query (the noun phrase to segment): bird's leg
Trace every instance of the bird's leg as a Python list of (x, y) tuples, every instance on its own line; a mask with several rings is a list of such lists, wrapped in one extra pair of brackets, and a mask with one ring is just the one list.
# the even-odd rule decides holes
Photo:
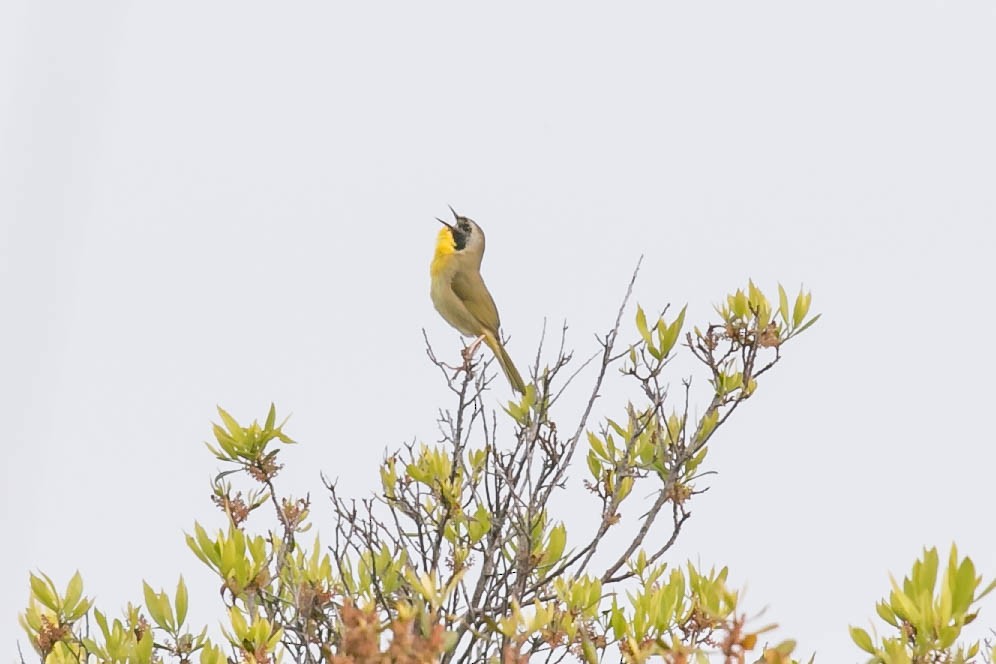
[(469, 368), (472, 359), (474, 354), (478, 348), (485, 339), (485, 335), (480, 335), (468, 346), (463, 349), (462, 354), (465, 363), (465, 367)]
[(455, 379), (463, 370), (471, 374), (473, 356), (477, 349), (484, 340), (486, 336), (482, 335), (474, 340), (469, 346), (464, 347), (461, 353), (463, 360), (463, 364), (459, 367), (447, 367), (455, 370), (453, 377)]
[(461, 352), (463, 362), (462, 366), (454, 367), (444, 363), (441, 365), (454, 371), (453, 380), (463, 371), (471, 372), (473, 355), (481, 344), (485, 339), (485, 335), (479, 335), (470, 345), (463, 348)]

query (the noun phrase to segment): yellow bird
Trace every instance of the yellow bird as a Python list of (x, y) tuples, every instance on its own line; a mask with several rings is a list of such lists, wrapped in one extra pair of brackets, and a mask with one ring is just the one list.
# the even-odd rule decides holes
[(473, 220), (459, 215), (450, 207), (455, 219), (454, 224), (438, 219), (444, 226), (438, 234), (433, 258), (430, 268), (432, 302), (442, 317), (463, 335), (476, 338), (467, 351), (468, 358), (481, 342), (485, 343), (493, 352), (512, 387), (520, 393), (525, 393), (525, 384), (502, 344), (499, 335), (500, 320), (496, 305), (481, 276), (480, 269), (485, 248), (485, 237), (483, 231)]

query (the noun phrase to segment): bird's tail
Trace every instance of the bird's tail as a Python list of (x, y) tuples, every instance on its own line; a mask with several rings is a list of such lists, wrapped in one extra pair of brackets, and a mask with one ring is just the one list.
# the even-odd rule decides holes
[(485, 342), (493, 352), (500, 366), (512, 387), (521, 394), (525, 394), (525, 385), (522, 378), (504, 347), (497, 338), (490, 334), (485, 334)]

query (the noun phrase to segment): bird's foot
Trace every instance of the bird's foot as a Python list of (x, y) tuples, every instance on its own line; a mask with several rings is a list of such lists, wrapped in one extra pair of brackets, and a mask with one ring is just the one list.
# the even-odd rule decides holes
[(462, 371), (472, 375), (473, 363), (473, 356), (485, 338), (483, 334), (474, 340), (470, 345), (463, 348), (461, 352), (461, 356), (463, 360), (463, 364), (459, 366), (454, 366), (444, 363), (439, 364), (454, 372), (452, 379), (456, 379)]
[(484, 335), (480, 335), (468, 346), (461, 351), (464, 362), (464, 366), (469, 370), (470, 365), (474, 354), (486, 337)]

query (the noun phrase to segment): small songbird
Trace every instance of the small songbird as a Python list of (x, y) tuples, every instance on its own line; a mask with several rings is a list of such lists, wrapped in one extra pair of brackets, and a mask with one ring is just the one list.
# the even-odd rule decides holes
[(438, 234), (433, 259), (430, 266), (431, 286), (431, 298), (436, 309), (447, 322), (465, 336), (476, 338), (468, 350), (469, 356), (482, 341), (491, 349), (512, 387), (520, 393), (525, 393), (525, 384), (501, 342), (499, 334), (499, 316), (495, 303), (479, 272), (485, 248), (485, 237), (483, 231), (473, 220), (459, 215), (450, 207), (455, 219), (454, 224), (438, 219), (444, 226)]

